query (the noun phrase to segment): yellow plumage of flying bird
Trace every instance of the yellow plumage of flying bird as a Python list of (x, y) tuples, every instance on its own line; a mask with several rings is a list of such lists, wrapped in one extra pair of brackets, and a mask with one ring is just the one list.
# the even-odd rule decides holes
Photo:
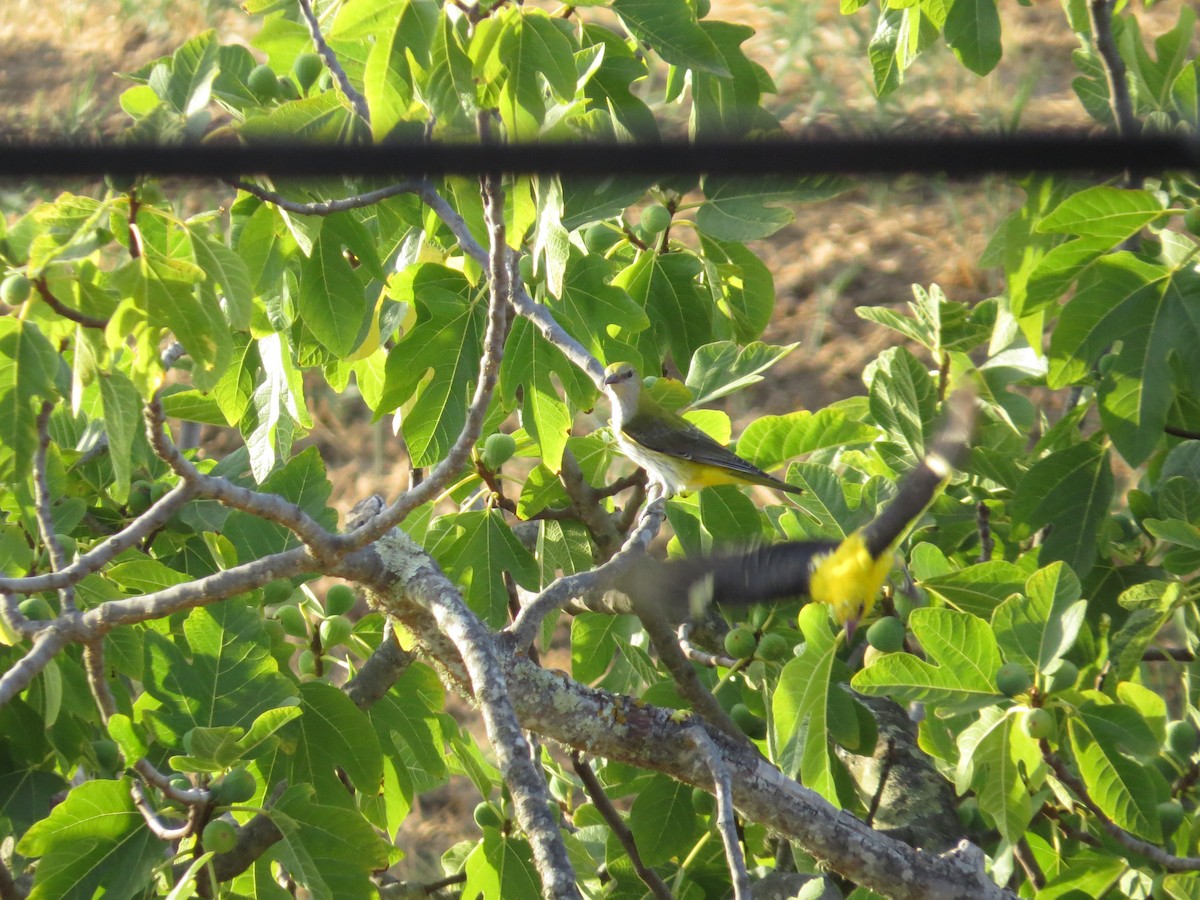
[(964, 390), (949, 398), (946, 420), (921, 462), (901, 479), (896, 495), (877, 517), (841, 540), (812, 540), (781, 542), (738, 552), (726, 552), (662, 562), (646, 558), (623, 575), (618, 585), (636, 604), (649, 604), (674, 621), (698, 615), (697, 607), (713, 603), (724, 606), (739, 606), (805, 596), (830, 608), (833, 619), (852, 633), (858, 622), (870, 616), (882, 586), (892, 568), (894, 548), (943, 487), (967, 448), (973, 421), (974, 397)]

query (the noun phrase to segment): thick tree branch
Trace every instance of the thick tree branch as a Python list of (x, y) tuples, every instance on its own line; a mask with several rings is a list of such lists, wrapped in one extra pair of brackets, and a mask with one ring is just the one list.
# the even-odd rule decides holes
[(394, 599), (400, 593), (416, 600), (433, 614), (439, 630), (450, 638), (458, 650), (469, 679), (469, 689), (481, 706), (485, 727), (516, 806), (518, 821), (531, 842), (537, 867), (543, 879), (543, 891), (546, 898), (580, 897), (573, 872), (555, 820), (548, 811), (549, 797), (544, 779), (530, 757), (529, 746), (513, 708), (514, 701), (496, 653), (494, 636), (466, 606), (456, 588), (418, 545), (396, 529), (374, 544), (386, 572), (395, 580), (395, 588), (376, 582), (375, 595), (388, 614), (402, 614)]

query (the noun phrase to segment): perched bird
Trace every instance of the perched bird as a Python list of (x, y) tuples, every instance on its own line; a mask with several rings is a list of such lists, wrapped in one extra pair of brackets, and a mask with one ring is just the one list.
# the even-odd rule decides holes
[(707, 605), (740, 606), (805, 596), (830, 608), (833, 618), (851, 634), (862, 619), (870, 617), (881, 588), (892, 569), (894, 548), (943, 487), (966, 452), (974, 420), (973, 395), (961, 390), (948, 399), (946, 420), (920, 463), (903, 477), (887, 506), (873, 519), (840, 541), (823, 539), (783, 542), (740, 551), (661, 561), (644, 557), (619, 578), (618, 587), (636, 602), (662, 611), (672, 622), (698, 616)]
[(661, 405), (643, 391), (641, 379), (631, 364), (616, 361), (607, 368), (604, 386), (612, 406), (611, 425), (616, 440), (623, 453), (646, 471), (651, 480), (662, 484), (666, 496), (714, 485), (749, 483), (763, 485), (794, 494), (804, 493), (801, 489), (774, 477), (733, 453), (689, 422)]

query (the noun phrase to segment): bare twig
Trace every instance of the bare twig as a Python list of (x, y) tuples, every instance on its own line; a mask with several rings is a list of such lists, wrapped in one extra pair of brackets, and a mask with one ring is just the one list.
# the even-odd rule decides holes
[[(36, 422), (38, 441), (32, 465), (34, 485), (35, 511), (40, 535), (48, 553), (52, 570), (59, 571), (66, 567), (67, 561), (61, 544), (55, 531), (48, 484), (46, 476), (46, 460), (50, 440), (48, 426), (53, 404), (46, 400), (40, 409)], [(76, 611), (74, 586), (68, 583), (58, 590), (61, 613), (65, 615)]]
[(247, 592), (280, 578), (289, 577), (305, 572), (326, 572), (324, 568), (303, 548), (297, 547), (199, 578), (189, 582), (171, 586), (139, 597), (108, 601), (79, 615), (79, 635), (71, 635), (67, 640), (78, 640), (94, 638), (120, 625), (160, 618), (185, 609), (222, 600), (234, 595)]
[(567, 450), (563, 450), (560, 479), (571, 501), (571, 509), (588, 530), (598, 546), (603, 558), (611, 557), (622, 543), (624, 532), (619, 529), (613, 517), (606, 511), (596, 490), (588, 484), (573, 454)]
[(301, 13), (309, 30), (314, 47), (336, 80), (341, 91), (351, 103), (356, 113), (365, 123), (370, 124), (370, 110), (365, 98), (351, 83), (345, 71), (322, 34), (319, 22), (313, 10), (311, 0), (298, 0)]
[(748, 660), (736, 660), (730, 657), (708, 653), (696, 646), (690, 641), (691, 623), (683, 622), (677, 632), (678, 644), (682, 653), (690, 661), (711, 668), (723, 667), (729, 669), (735, 669), (743, 667), (747, 664)]
[[(0, 676), (0, 707), (4, 706), (36, 677), (62, 648), (71, 641), (64, 630), (51, 626), (39, 632), (34, 639), (32, 648), (19, 660)], [(60, 619), (55, 624), (65, 621)]]
[[(117, 712), (117, 705), (106, 680), (102, 640), (98, 638), (84, 642), (83, 660), (86, 677), (101, 716), (101, 722), (106, 725), (111, 717)], [(190, 807), (203, 805), (209, 802), (212, 796), (210, 791), (198, 788), (182, 790), (171, 783), (169, 777), (163, 774), (144, 757), (135, 761), (131, 765), (143, 778), (146, 782), (157, 788), (174, 801), (186, 804)]]
[(108, 325), (107, 320), (91, 316), (69, 307), (60, 301), (51, 291), (46, 278), (42, 276), (34, 279), (33, 284), (37, 289), (40, 297), (58, 314), (84, 327), (102, 330)]
[(980, 540), (980, 552), (978, 562), (986, 562), (991, 560), (994, 547), (994, 541), (992, 537), (990, 526), (990, 509), (984, 501), (980, 501), (976, 507), (976, 514), (977, 528)]
[(226, 180), (228, 184), (285, 210), (302, 215), (323, 216), (373, 205), (396, 195), (417, 192), (423, 182), (405, 180), (373, 191), (338, 199), (306, 203), (290, 200), (279, 193), (262, 187), (244, 179), (235, 178)]
[[(485, 251), (475, 243), (483, 255), (482, 264), (494, 275), (499, 273), (501, 281), (492, 280), (486, 329), (478, 379), (462, 430), (444, 459), (437, 464), (427, 477), (417, 482), (381, 512), (369, 518), (358, 527), (333, 539), (330, 548), (335, 553), (345, 553), (356, 550), (377, 539), (401, 521), (414, 509), (439, 495), (469, 462), (472, 449), (480, 435), (487, 410), (497, 382), (507, 328), (508, 306), (511, 301), (511, 278), (506, 265), (493, 265)], [(438, 197), (431, 185), (416, 192), (428, 204), (428, 196)], [(457, 216), (438, 196), (444, 208)], [(463, 221), (464, 234), (470, 236)]]
[(571, 754), (572, 767), (579, 777), (588, 796), (624, 850), (635, 872), (653, 895), (660, 900), (674, 900), (671, 891), (658, 873), (644, 864), (633, 836), (601, 785), (588, 762), (576, 751)]
[(1026, 839), (1022, 837), (1012, 845), (1014, 857), (1025, 873), (1028, 880), (1036, 889), (1040, 890), (1046, 885), (1046, 879)]
[(653, 600), (639, 604), (636, 598), (631, 598), (634, 602), (634, 609), (661, 661), (674, 680), (682, 697), (690, 703), (692, 708), (701, 718), (733, 739), (750, 745), (749, 740), (707, 687), (700, 680), (692, 664), (679, 648), (673, 627), (661, 610), (653, 604)]
[(315, 558), (327, 563), (338, 552), (331, 546), (333, 535), (301, 508), (278, 495), (253, 491), (241, 487), (224, 478), (202, 474), (196, 468), (171, 441), (166, 430), (165, 419), (160, 397), (156, 395), (146, 406), (145, 415), (148, 438), (156, 454), (165, 461), (180, 478), (195, 485), (197, 495), (216, 500), (224, 505), (255, 515), (288, 528), (308, 547)]
[(96, 572), (125, 550), (138, 544), (147, 536), (163, 526), (183, 505), (197, 495), (196, 484), (183, 481), (162, 497), (126, 528), (106, 540), (61, 570), (43, 575), (21, 578), (0, 578), (0, 591), (28, 594), (48, 590), (54, 590), (77, 583), (85, 577)]
[(751, 896), (751, 886), (744, 855), (738, 837), (733, 800), (731, 775), (716, 746), (705, 730), (696, 723), (687, 730), (688, 739), (695, 746), (712, 777), (717, 804), (716, 814), (714, 821), (723, 843), (727, 862), (732, 878), (735, 900), (748, 900)]
[(510, 637), (514, 647), (521, 650), (528, 648), (536, 638), (543, 619), (552, 612), (561, 608), (570, 600), (609, 585), (637, 559), (643, 556), (647, 547), (657, 533), (665, 516), (665, 502), (662, 498), (660, 490), (655, 488), (653, 500), (645, 506), (639, 526), (628, 538), (617, 554), (603, 564), (591, 570), (558, 578), (524, 607), (505, 631)]
[(1054, 772), (1056, 777), (1078, 797), (1081, 804), (1093, 814), (1105, 832), (1119, 844), (1125, 848), (1145, 856), (1155, 863), (1172, 872), (1189, 871), (1200, 871), (1200, 857), (1181, 857), (1164, 851), (1161, 847), (1138, 838), (1119, 826), (1100, 810), (1090, 795), (1084, 783), (1068, 770), (1064, 762), (1051, 749), (1047, 741), (1043, 739), (1039, 743), (1043, 757)]
[(160, 818), (147, 799), (140, 782), (133, 781), (130, 789), (134, 804), (142, 816), (151, 832), (162, 841), (177, 841), (193, 833), (195, 827), (197, 807), (189, 807), (189, 815), (187, 821), (179, 825), (171, 825)]

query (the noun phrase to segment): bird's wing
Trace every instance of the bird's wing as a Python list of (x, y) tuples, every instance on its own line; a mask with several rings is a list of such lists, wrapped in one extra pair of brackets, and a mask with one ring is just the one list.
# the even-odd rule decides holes
[(765, 478), (772, 482), (776, 481), (765, 472), (730, 451), (691, 423), (667, 410), (659, 408), (652, 415), (641, 411), (623, 424), (623, 430), (627, 437), (645, 448), (671, 457), (685, 459), (699, 464), (710, 465), (758, 478)]

